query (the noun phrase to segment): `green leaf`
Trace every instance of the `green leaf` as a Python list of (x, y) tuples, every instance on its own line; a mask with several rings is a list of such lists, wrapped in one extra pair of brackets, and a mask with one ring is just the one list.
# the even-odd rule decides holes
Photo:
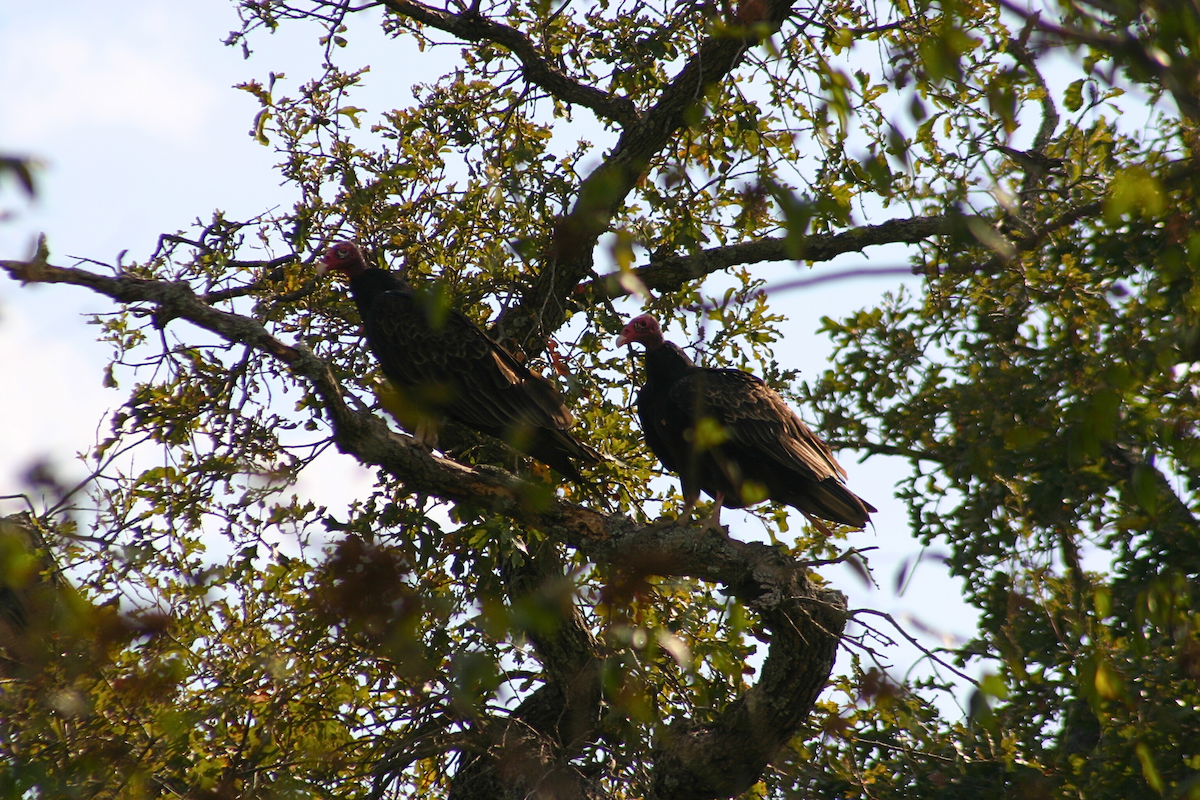
[(1135, 752), (1141, 765), (1143, 777), (1153, 790), (1160, 795), (1164, 794), (1165, 786), (1163, 780), (1155, 764), (1152, 751), (1146, 743), (1140, 742), (1135, 745)]
[(1118, 173), (1113, 179), (1109, 193), (1104, 202), (1104, 216), (1109, 225), (1117, 225), (1123, 217), (1130, 216), (1139, 217), (1143, 216), (1154, 217), (1161, 215), (1164, 211), (1166, 202), (1160, 182), (1150, 171), (1141, 166), (1132, 166)]
[(258, 112), (254, 120), (252, 131), (252, 136), (262, 145), (267, 146), (271, 143), (266, 135), (266, 129), (267, 125), (271, 119), (271, 112), (265, 108)]
[(1063, 104), (1066, 109), (1072, 112), (1078, 111), (1083, 106), (1082, 91), (1086, 80), (1081, 78), (1071, 82), (1064, 93), (1063, 98)]

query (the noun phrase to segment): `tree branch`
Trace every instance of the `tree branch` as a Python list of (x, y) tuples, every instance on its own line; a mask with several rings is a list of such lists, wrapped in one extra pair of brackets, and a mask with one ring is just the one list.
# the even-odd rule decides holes
[[(635, 274), (648, 288), (661, 291), (676, 291), (688, 282), (734, 266), (764, 262), (792, 260), (814, 262), (827, 261), (845, 253), (859, 251), (866, 247), (894, 243), (916, 243), (932, 236), (947, 235), (965, 230), (962, 216), (937, 215), (889, 221), (833, 234), (818, 234), (804, 238), (798, 249), (784, 237), (773, 237), (703, 250), (691, 255), (671, 255), (664, 257), (652, 257), (649, 264), (636, 270)], [(578, 293), (592, 293), (603, 300), (629, 293), (621, 285), (619, 272), (599, 277), (576, 288)]]
[(1122, 482), (1134, 501), (1153, 519), (1148, 543), (1138, 549), (1145, 553), (1157, 552), (1161, 567), (1171, 567), (1187, 574), (1200, 573), (1200, 522), (1185, 501), (1180, 498), (1168, 477), (1132, 446), (1110, 441), (1103, 444), (1103, 452), (1106, 458), (1105, 467)]
[(1064, 161), (1046, 156), (1046, 151), (1058, 126), (1060, 119), (1053, 96), (1033, 56), (1025, 45), (1034, 27), (1032, 21), (1028, 23), (1019, 38), (1010, 40), (1009, 51), (1014, 59), (1022, 66), (1041, 91), (1042, 119), (1030, 148), (1023, 152), (1002, 145), (998, 148), (1016, 162), (1026, 173), (1019, 192), (1023, 206), (1034, 202), (1034, 192), (1044, 176), (1053, 169), (1062, 170)]
[(846, 617), (845, 597), (833, 590), (813, 588), (799, 573), (786, 567), (775, 574), (768, 558), (753, 578), (776, 591), (786, 588), (782, 595), (760, 595), (758, 605), (763, 623), (771, 632), (771, 645), (758, 682), (738, 698), (712, 724), (678, 723), (672, 726), (658, 749), (649, 797), (653, 800), (689, 800), (738, 796), (751, 787), (809, 714), (832, 669)]
[(1194, 88), (1196, 80), (1194, 75), (1179, 72), (1178, 63), (1188, 64), (1188, 58), (1176, 58), (1177, 53), (1170, 53), (1166, 59), (1156, 56), (1151, 46), (1144, 44), (1135, 36), (1125, 31), (1112, 35), (1103, 35), (1067, 25), (1059, 25), (1043, 21), (1039, 12), (1030, 10), (1011, 0), (1000, 0), (1001, 6), (1041, 32), (1067, 43), (1084, 44), (1107, 53), (1118, 63), (1124, 62), (1136, 66), (1159, 82), (1173, 97), (1181, 114), (1193, 124), (1200, 122), (1200, 104), (1196, 100)]
[(590, 109), (599, 116), (613, 121), (623, 126), (631, 125), (638, 120), (638, 112), (631, 99), (614, 95), (575, 80), (552, 67), (523, 32), (485, 18), (477, 13), (454, 14), (411, 0), (383, 0), (382, 5), (394, 13), (438, 29), (468, 41), (488, 41), (505, 47), (520, 61), (525, 78), (560, 100)]
[(564, 708), (564, 700), (557, 684), (547, 683), (535, 691), (506, 718), (492, 718), (481, 725), (473, 742), (459, 751), (464, 755), (464, 763), (451, 780), (449, 800), (510, 800), (528, 797), (546, 797), (558, 800), (602, 800), (606, 795), (567, 758), (563, 757), (555, 740), (541, 731), (554, 729), (557, 714)]
[(550, 540), (533, 545), (519, 564), (511, 560), (505, 563), (502, 575), (513, 603), (525, 602), (553, 608), (552, 625), (531, 627), (527, 632), (536, 647), (550, 682), (558, 686), (563, 698), (562, 707), (555, 716), (551, 728), (539, 732), (553, 735), (560, 748), (574, 755), (582, 744), (594, 741), (601, 700), (598, 644), (573, 599), (573, 590), (558, 553)]
[(591, 269), (593, 252), (599, 236), (608, 229), (612, 217), (649, 166), (652, 157), (664, 149), (673, 135), (687, 124), (687, 112), (703, 102), (707, 88), (725, 78), (741, 62), (748, 49), (776, 31), (790, 13), (792, 0), (767, 0), (754, 6), (761, 9), (761, 19), (743, 28), (725, 30), (708, 37), (660, 95), (656, 103), (632, 125), (626, 128), (608, 158), (582, 181), (574, 208), (556, 224), (549, 253), (534, 285), (505, 319), (506, 332), (527, 353), (539, 353), (546, 335), (560, 327), (566, 316), (566, 299)]
[[(693, 528), (639, 529), (625, 516), (608, 515), (566, 501), (531, 502), (523, 482), (499, 469), (467, 466), (429, 454), (409, 437), (393, 433), (380, 417), (348, 407), (328, 366), (308, 350), (278, 341), (257, 320), (208, 307), (186, 283), (101, 275), (80, 269), (55, 267), (40, 259), (29, 262), (0, 261), (0, 267), (24, 282), (63, 283), (86, 287), (123, 304), (152, 304), (157, 325), (182, 318), (231, 342), (242, 343), (285, 363), (294, 375), (309, 383), (325, 404), (338, 448), (365, 464), (378, 466), (414, 490), (483, 509), (545, 532), (550, 539), (574, 547), (596, 564), (635, 565), (643, 574), (695, 578), (719, 583), (760, 614), (773, 639), (759, 681), (708, 725), (679, 724), (662, 744), (651, 796), (665, 798), (729, 796), (750, 786), (807, 715), (828, 678), (846, 617), (844, 597), (809, 583), (805, 564), (765, 544), (740, 542), (720, 533)], [(471, 785), (456, 780), (456, 797), (471, 800), (507, 796), (513, 787), (555, 787), (556, 796), (585, 799), (599, 796), (594, 786), (569, 762), (581, 744), (594, 736), (598, 691), (594, 642), (577, 610), (571, 606), (558, 630), (538, 633), (536, 641), (550, 680), (521, 704), (511, 717), (484, 722), (480, 735), (491, 759)], [(508, 755), (533, 770), (515, 776), (505, 771)], [(509, 582), (516, 596), (531, 576), (513, 573)], [(535, 569), (554, 569), (556, 562), (550, 558)], [(575, 716), (564, 723), (563, 709)]]
[(523, 701), (508, 719), (499, 719), (485, 727), (484, 746), (463, 753), (464, 764), (452, 779), (450, 797), (474, 800), (512, 796), (514, 784), (519, 786), (519, 796), (542, 793), (558, 798), (588, 798), (594, 788), (569, 762), (586, 745), (595, 741), (599, 734), (602, 692), (598, 644), (577, 605), (553, 540), (547, 539), (531, 547), (527, 557), (505, 561), (501, 574), (512, 602), (536, 605), (535, 622), (552, 618), (552, 624), (535, 624), (525, 631), (534, 643), (546, 673), (546, 683)]

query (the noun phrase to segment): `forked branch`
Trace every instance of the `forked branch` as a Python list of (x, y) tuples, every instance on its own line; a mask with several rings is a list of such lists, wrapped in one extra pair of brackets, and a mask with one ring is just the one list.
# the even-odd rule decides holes
[(526, 34), (516, 29), (485, 18), (478, 13), (455, 14), (411, 0), (383, 0), (382, 4), (392, 12), (453, 35), (466, 41), (479, 42), (491, 42), (506, 48), (520, 61), (525, 78), (559, 100), (588, 108), (602, 118), (627, 126), (637, 122), (638, 113), (634, 103), (628, 98), (612, 94), (574, 79), (553, 67)]
[[(329, 367), (307, 349), (277, 340), (257, 320), (211, 307), (186, 283), (97, 274), (83, 269), (56, 267), (39, 258), (32, 261), (0, 261), (0, 267), (22, 282), (63, 283), (87, 288), (122, 304), (140, 307), (163, 326), (178, 318), (278, 360), (299, 380), (308, 383), (323, 402), (339, 449), (368, 465), (377, 466), (416, 491), (479, 508), (545, 532), (549, 539), (578, 549), (592, 562), (613, 566), (638, 564), (645, 574), (695, 578), (719, 583), (760, 614), (773, 639), (758, 682), (708, 724), (682, 723), (658, 746), (650, 796), (662, 799), (730, 796), (747, 789), (807, 716), (830, 673), (846, 615), (844, 599), (839, 593), (816, 587), (808, 580), (806, 565), (767, 545), (740, 542), (723, 535), (691, 528), (640, 529), (626, 517), (607, 514), (559, 499), (531, 505), (521, 480), (499, 469), (468, 466), (428, 453), (407, 436), (394, 433), (380, 417), (348, 406)], [(597, 798), (603, 795), (569, 763), (581, 744), (595, 737), (598, 678), (593, 644), (586, 626), (572, 615), (558, 633), (542, 636), (537, 645), (552, 680), (528, 698), (510, 717), (485, 720), (479, 727), (481, 739), (464, 750), (490, 752), (511, 744), (510, 755), (535, 769), (519, 779), (530, 790), (553, 781), (563, 797)], [(481, 765), (490, 778), (455, 787), (454, 796), (467, 800), (508, 796), (501, 772), (491, 770), (496, 761)], [(552, 558), (538, 574), (562, 573)], [(510, 585), (520, 591), (522, 576), (511, 576)]]

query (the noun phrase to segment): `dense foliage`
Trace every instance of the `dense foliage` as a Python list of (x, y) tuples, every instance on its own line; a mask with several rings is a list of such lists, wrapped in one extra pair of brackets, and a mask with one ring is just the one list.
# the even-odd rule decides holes
[[(69, 510), (78, 497), (3, 524), (1, 602), (22, 604), (27, 621), (10, 629), (42, 646), (4, 645), (0, 781), (5, 796), (398, 797), (1200, 797), (1199, 497), (1200, 236), (1196, 223), (1200, 16), (1193, 3), (1062, 1), (1031, 15), (1009, 2), (625, 2), (448, 4), (243, 0), (233, 45), (246, 47), (284, 25), (321, 25), (324, 65), (311, 79), (244, 84), (262, 103), (254, 135), (281, 153), (280, 172), (298, 198), (287, 213), (167, 236), (159, 251), (105, 273), (55, 265), (52, 256), (2, 264), (16, 279), (81, 285), (115, 301), (97, 317), (114, 354), (106, 378), (129, 392), (92, 455), (91, 513)], [(947, 658), (988, 667), (966, 720), (940, 715), (937, 684), (899, 682), (858, 659), (823, 692), (843, 608), (811, 562), (845, 556), (848, 542), (769, 505), (757, 509), (778, 548), (641, 524), (682, 505), (673, 481), (659, 481), (629, 409), (638, 366), (610, 344), (629, 312), (642, 306), (671, 324), (707, 364), (748, 368), (799, 400), (830, 441), (912, 463), (900, 488), (916, 540), (941, 543), (983, 621), (975, 639)], [(434, 304), (453, 303), (563, 387), (582, 439), (616, 458), (575, 486), (467, 431), (451, 431), (442, 460), (383, 427), (388, 401), (343, 286), (315, 278), (312, 262), (328, 242), (354, 237), (380, 265), (404, 269)], [(823, 326), (839, 347), (828, 373), (804, 384), (774, 360), (780, 314), (754, 264), (795, 259), (818, 265), (844, 252), (904, 242), (922, 287)], [(456, 64), (396, 109), (354, 106), (366, 65), (343, 62), (344, 45), (375, 23), (406, 53), (456, 42)], [(330, 456), (377, 467), (375, 487), (347, 508), (319, 508), (294, 487)]]

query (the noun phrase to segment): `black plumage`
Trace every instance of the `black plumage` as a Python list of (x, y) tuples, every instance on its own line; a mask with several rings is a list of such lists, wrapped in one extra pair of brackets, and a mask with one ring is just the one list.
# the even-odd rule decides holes
[(553, 384), (529, 370), (484, 333), (464, 314), (454, 309), (440, 309), (394, 273), (378, 268), (368, 268), (358, 247), (349, 241), (332, 245), (323, 258), (324, 267), (346, 275), (361, 318), (364, 334), (384, 373), (401, 395), (400, 421), (425, 444), (432, 447), (441, 421), (446, 418), (504, 441), (574, 480), (582, 479), (577, 464), (596, 464), (601, 455), (568, 432), (574, 420)]
[(875, 508), (851, 492), (843, 483), (846, 474), (825, 443), (795, 415), (780, 396), (756, 376), (734, 369), (699, 368), (677, 345), (664, 340), (660, 326), (652, 316), (642, 315), (628, 323), (617, 340), (618, 345), (639, 342), (646, 346), (645, 367), (646, 380), (637, 397), (638, 411), (647, 444), (667, 469), (679, 475), (689, 515), (702, 490), (718, 501), (710, 524), (717, 524), (721, 506), (740, 508), (768, 499), (788, 504), (810, 516), (859, 528), (864, 527)]

